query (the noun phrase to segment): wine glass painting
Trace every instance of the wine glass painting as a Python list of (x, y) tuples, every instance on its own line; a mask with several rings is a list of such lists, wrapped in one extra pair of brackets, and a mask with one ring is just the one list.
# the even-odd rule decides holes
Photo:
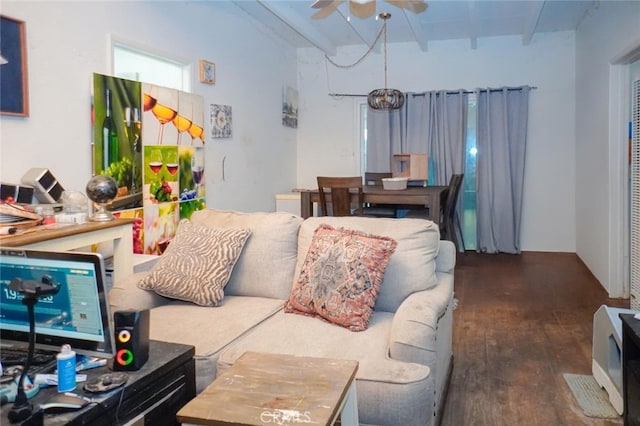
[(98, 74), (93, 74), (93, 83), (92, 113), (93, 119), (93, 174), (101, 174), (110, 176), (115, 179), (118, 187), (118, 194), (115, 200), (110, 204), (110, 210), (118, 210), (141, 207), (142, 203), (140, 169), (141, 158), (140, 154), (141, 146), (140, 136), (142, 131), (142, 125), (139, 112), (142, 108), (141, 83), (134, 81)]
[[(202, 96), (165, 87), (95, 74), (92, 101), (93, 149), (93, 174), (107, 174), (117, 181), (119, 195), (107, 209), (116, 211), (122, 217), (136, 218), (132, 230), (135, 252), (160, 255), (164, 252), (174, 234), (179, 219), (190, 218), (193, 213), (205, 208), (205, 108)], [(222, 130), (230, 134), (230, 109), (215, 122), (222, 124)]]

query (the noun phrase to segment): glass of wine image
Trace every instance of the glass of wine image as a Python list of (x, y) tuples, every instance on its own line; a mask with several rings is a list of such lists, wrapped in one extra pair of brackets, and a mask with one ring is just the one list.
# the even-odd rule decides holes
[(177, 145), (181, 145), (182, 134), (190, 129), (192, 125), (193, 108), (193, 104), (192, 100), (189, 95), (183, 93), (179, 93), (178, 115), (172, 120), (178, 132)]
[(165, 153), (165, 158), (167, 171), (169, 172), (171, 176), (175, 176), (177, 174), (179, 166), (177, 149), (172, 149)]
[(191, 172), (193, 181), (196, 187), (196, 195), (199, 199), (201, 197), (200, 190), (204, 177), (204, 149), (194, 149), (194, 151), (191, 160)]
[(149, 161), (148, 163), (149, 167), (154, 174), (157, 180), (158, 175), (163, 165), (163, 158), (162, 153), (160, 149), (153, 149), (149, 157)]
[[(173, 89), (166, 88), (158, 86), (152, 86), (150, 92), (157, 92), (156, 103), (151, 107), (151, 111), (160, 124), (160, 128), (158, 136), (158, 145), (162, 145), (163, 139), (164, 125), (172, 120), (177, 116), (178, 102), (178, 91)], [(149, 97), (153, 97), (153, 93), (151, 93)]]
[[(192, 102), (192, 126), (187, 130), (192, 139), (191, 146), (202, 146), (204, 143), (204, 117), (202, 99), (194, 99)], [(196, 142), (198, 138), (200, 142)]]

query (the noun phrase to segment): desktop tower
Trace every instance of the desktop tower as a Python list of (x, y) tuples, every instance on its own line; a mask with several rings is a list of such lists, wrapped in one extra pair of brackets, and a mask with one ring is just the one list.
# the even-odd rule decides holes
[(133, 371), (138, 370), (144, 365), (148, 358), (149, 354), (149, 330), (150, 314), (149, 310), (126, 310), (114, 312), (114, 326), (116, 355), (113, 362), (113, 371)]

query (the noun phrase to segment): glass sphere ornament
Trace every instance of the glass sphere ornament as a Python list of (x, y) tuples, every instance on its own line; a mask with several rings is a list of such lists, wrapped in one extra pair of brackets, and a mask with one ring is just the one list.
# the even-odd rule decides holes
[(108, 211), (106, 207), (116, 197), (118, 189), (116, 181), (112, 177), (103, 175), (96, 175), (89, 180), (86, 187), (86, 192), (87, 196), (95, 205), (97, 209), (89, 219), (90, 221), (104, 222), (114, 220), (113, 214)]

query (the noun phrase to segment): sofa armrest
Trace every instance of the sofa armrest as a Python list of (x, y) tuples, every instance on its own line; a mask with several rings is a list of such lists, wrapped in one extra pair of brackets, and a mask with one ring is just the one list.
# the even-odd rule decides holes
[(438, 254), (436, 258), (436, 271), (440, 272), (453, 273), (456, 263), (456, 249), (454, 243), (450, 241), (446, 240), (441, 240), (439, 246), (439, 250)]
[(163, 297), (152, 291), (138, 288), (137, 283), (149, 272), (139, 272), (128, 276), (121, 280), (115, 283), (109, 293), (109, 301), (111, 312), (131, 309), (138, 310), (151, 309), (157, 306), (165, 305), (171, 302), (171, 299)]
[(391, 327), (389, 350), (391, 358), (408, 362), (413, 362), (425, 365), (433, 365), (438, 355), (436, 353), (438, 348), (437, 341), (439, 322), (444, 316), (453, 299), (453, 274), (438, 273), (438, 285), (430, 289), (414, 293), (405, 299), (394, 315)]

